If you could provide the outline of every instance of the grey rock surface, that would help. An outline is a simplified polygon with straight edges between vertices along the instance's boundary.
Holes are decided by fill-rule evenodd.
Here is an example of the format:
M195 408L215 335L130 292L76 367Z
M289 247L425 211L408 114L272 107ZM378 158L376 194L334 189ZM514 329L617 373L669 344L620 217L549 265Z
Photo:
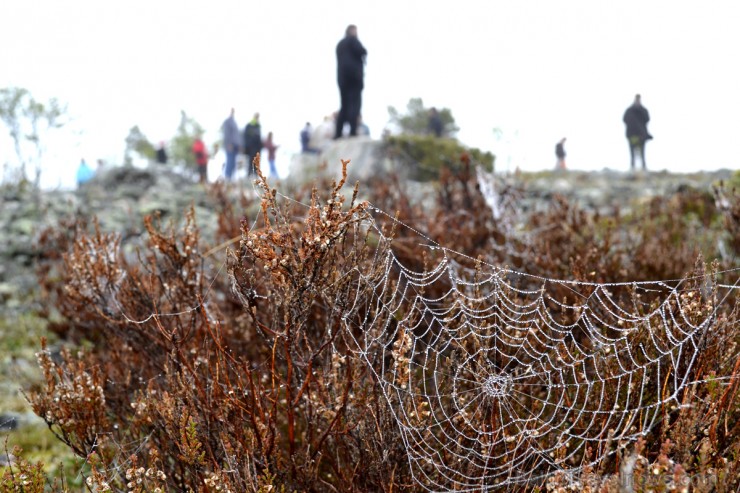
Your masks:
M329 141L319 154L297 154L293 158L287 183L296 184L310 182L320 177L341 178L341 160L349 160L348 171L348 182L353 183L358 180L362 182L374 177L381 176L399 170L395 163L385 157L382 142L371 138L358 136Z

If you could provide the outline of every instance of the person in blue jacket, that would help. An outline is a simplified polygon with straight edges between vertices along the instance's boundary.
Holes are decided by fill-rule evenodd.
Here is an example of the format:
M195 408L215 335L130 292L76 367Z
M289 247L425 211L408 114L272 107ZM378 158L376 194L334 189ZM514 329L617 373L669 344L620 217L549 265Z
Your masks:
M240 142L240 133L234 117L235 113L234 107L232 108L229 117L222 123L223 142L224 150L226 154L226 162L224 168L224 175L227 181L231 181L236 169L236 157L239 150Z
M82 158L80 163L76 172L76 180L78 188L92 179L94 175L94 171L86 162L84 158Z

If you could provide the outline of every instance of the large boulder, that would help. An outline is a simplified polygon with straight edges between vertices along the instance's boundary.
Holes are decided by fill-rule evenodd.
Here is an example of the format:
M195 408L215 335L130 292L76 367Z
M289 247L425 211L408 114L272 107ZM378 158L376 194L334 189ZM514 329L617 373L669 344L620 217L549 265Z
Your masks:
M385 156L383 142L360 136L330 141L319 154L312 154L304 153L293 156L289 175L286 181L296 185L311 182L319 178L329 177L337 179L341 178L341 160L350 160L348 167L348 177L350 184L358 180L363 182L380 175L386 174L396 168L395 163Z

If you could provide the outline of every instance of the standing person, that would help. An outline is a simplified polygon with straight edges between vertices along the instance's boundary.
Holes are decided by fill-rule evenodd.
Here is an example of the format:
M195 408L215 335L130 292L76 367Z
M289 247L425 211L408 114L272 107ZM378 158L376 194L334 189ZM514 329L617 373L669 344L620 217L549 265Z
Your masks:
M194 155L198 170L199 176L199 182L204 184L208 182L207 177L208 155L205 145L200 136L197 136L192 146L192 151Z
M93 169L87 164L84 158L80 162L79 166L76 172L76 179L78 188L82 186L86 183L92 179L95 173Z
M231 181L236 169L236 158L239 148L239 130L234 117L235 111L232 107L230 115L222 124L223 140L223 144L226 155L226 161L224 169L224 175L227 181Z
M246 155L248 175L251 175L255 173L253 162L256 155L262 148L261 127L259 121L259 113L255 113L251 121L246 126L244 132L244 150Z
M557 144L555 149L556 157L557 157L556 170L566 170L566 165L565 161L566 153L564 147L565 141L566 143L566 138L562 138Z
M428 126L429 130L435 137L441 137L443 133L444 125L438 112L435 106L429 109Z
M358 119L361 109L361 101L364 84L364 65L367 52L358 38L356 25L349 25L346 29L344 38L338 43L336 48L338 84L340 92L341 106L336 123L334 139L342 137L344 124L349 123L351 136L357 136Z
M275 163L276 151L280 145L275 145L273 141L273 133L269 131L266 138L263 143L263 147L267 150L268 156L268 160L270 168L270 176L275 178L279 178Z
M623 116L623 121L626 125L626 135L630 148L631 166L631 170L635 170L635 155L639 154L642 165L642 169L646 171L645 152L645 142L653 138L647 129L647 124L650 120L649 111L641 104L641 96L637 94L633 103L625 112Z
M310 143L311 141L312 128L310 122L306 122L305 126L300 133L301 151L303 154L310 153L316 153L317 151L311 147Z
M168 156L166 152L165 146L165 142L164 141L160 141L159 146L156 152L156 162L160 164L166 164L168 160Z
M305 127L300 131L301 153L310 153L310 148L311 130L312 130L310 122L306 122Z

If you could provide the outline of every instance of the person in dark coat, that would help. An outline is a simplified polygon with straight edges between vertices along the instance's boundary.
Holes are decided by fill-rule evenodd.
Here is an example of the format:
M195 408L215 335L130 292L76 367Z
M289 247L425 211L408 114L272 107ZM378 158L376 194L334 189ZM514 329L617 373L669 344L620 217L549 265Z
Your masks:
M625 112L623 116L623 121L626 126L626 136L630 147L631 169L635 170L635 156L639 154L642 164L642 169L646 171L645 152L645 142L653 138L647 129L647 124L650 120L649 112L641 103L641 96L637 94L633 103Z
M168 160L168 156L165 148L165 144L164 142L160 142L158 149L156 151L156 162L160 164L166 164Z
M341 106L336 122L335 139L341 137L345 123L349 123L351 136L357 136L358 120L361 110L362 91L364 87L364 67L367 51L358 39L356 26L351 25L346 28L345 36L338 44L336 48L338 85L340 90Z
M247 160L247 169L249 175L255 174L253 162L256 155L263 147L261 135L261 127L259 121L259 113L255 113L252 120L246 125L244 132L244 148Z
M433 135L437 137L441 137L443 133L444 129L444 125L438 112L436 107L431 107L429 111L428 126L429 130Z
M301 132L300 132L301 152L305 154L314 154L319 152L318 149L311 147L312 129L310 122L306 122L305 126Z
M565 142L567 138L562 138L556 145L555 151L557 159L556 170L566 170L566 165L565 161L566 153L564 147Z

